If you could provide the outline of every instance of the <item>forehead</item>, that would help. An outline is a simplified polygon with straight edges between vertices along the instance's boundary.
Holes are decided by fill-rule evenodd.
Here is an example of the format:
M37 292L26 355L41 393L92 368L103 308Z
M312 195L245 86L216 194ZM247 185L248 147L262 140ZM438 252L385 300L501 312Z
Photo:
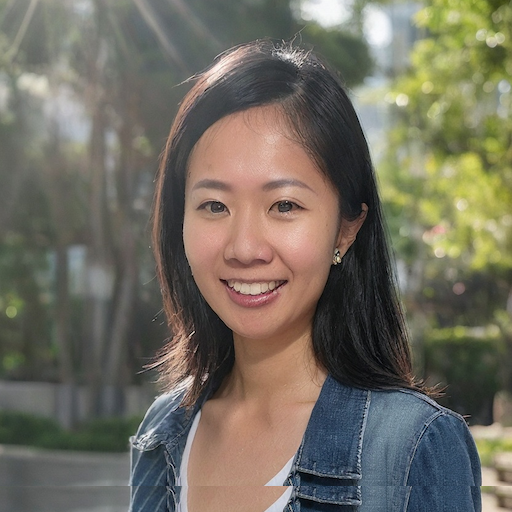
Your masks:
M229 115L221 119L207 129L191 151L188 161L187 181L199 172L219 172L223 171L227 174L234 169L244 170L245 174L257 171L261 174L268 173L269 177L281 171L302 173L307 172L315 174L317 178L327 179L308 152L291 126L291 123L280 107L272 105L270 106L256 107Z
M238 136L230 141L233 143L242 142L242 134L244 139L255 138L260 138L270 145L274 145L279 142L288 141L290 145L301 145L292 128L291 123L279 106L261 106L228 115L219 120L207 129L195 145L191 153L191 157L197 152L210 150L213 143L218 142L218 138L225 135L228 137L236 133Z

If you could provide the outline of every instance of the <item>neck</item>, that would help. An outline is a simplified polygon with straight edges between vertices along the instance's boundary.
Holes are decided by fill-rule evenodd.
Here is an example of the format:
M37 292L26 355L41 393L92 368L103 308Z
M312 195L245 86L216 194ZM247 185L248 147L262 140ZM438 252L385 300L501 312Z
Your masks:
M279 405L284 402L315 402L327 375L325 369L321 367L314 357L310 333L292 341L261 340L247 339L234 335L235 362L232 370L219 390L220 396L229 397L239 401Z

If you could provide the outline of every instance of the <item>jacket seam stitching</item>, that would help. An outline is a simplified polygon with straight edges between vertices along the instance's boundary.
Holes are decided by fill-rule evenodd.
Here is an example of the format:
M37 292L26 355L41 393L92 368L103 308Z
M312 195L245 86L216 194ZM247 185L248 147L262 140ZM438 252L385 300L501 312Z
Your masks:
M445 414L441 409L427 421L425 423L412 450L410 459L405 472L404 476L403 485L407 485L408 480L411 468L419 446L424 437L425 434L428 429L435 420L442 416L445 416Z

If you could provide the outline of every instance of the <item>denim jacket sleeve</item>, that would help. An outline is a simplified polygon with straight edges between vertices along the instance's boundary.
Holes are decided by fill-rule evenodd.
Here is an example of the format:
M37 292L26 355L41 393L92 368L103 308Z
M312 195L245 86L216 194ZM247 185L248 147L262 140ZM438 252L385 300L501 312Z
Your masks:
M174 488L175 466L170 458L168 447L176 433L180 431L182 414L177 409L181 401L181 392L160 396L149 409L135 436L130 439L131 445L131 474L130 478L131 496L129 512L167 512L170 507L170 502L174 502Z
M411 390L372 391L366 423L362 452L362 512L481 512L480 492L481 478L479 457L472 437L464 418L450 410L443 407L427 396Z
M434 510L438 512L444 511L455 512L481 512L480 490L481 476L479 457L473 439L463 419L456 415L440 411L425 427L417 444L407 481L411 491L407 508L408 512L430 512Z

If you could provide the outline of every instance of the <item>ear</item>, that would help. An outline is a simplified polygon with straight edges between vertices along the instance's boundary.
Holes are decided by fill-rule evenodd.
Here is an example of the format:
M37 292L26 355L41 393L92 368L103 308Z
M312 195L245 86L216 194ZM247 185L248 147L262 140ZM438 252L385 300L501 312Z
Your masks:
M356 239L358 233L366 218L368 210L368 206L363 202L361 205L361 214L354 220L350 221L342 219L340 230L338 235L336 248L340 251L340 255L342 258Z

